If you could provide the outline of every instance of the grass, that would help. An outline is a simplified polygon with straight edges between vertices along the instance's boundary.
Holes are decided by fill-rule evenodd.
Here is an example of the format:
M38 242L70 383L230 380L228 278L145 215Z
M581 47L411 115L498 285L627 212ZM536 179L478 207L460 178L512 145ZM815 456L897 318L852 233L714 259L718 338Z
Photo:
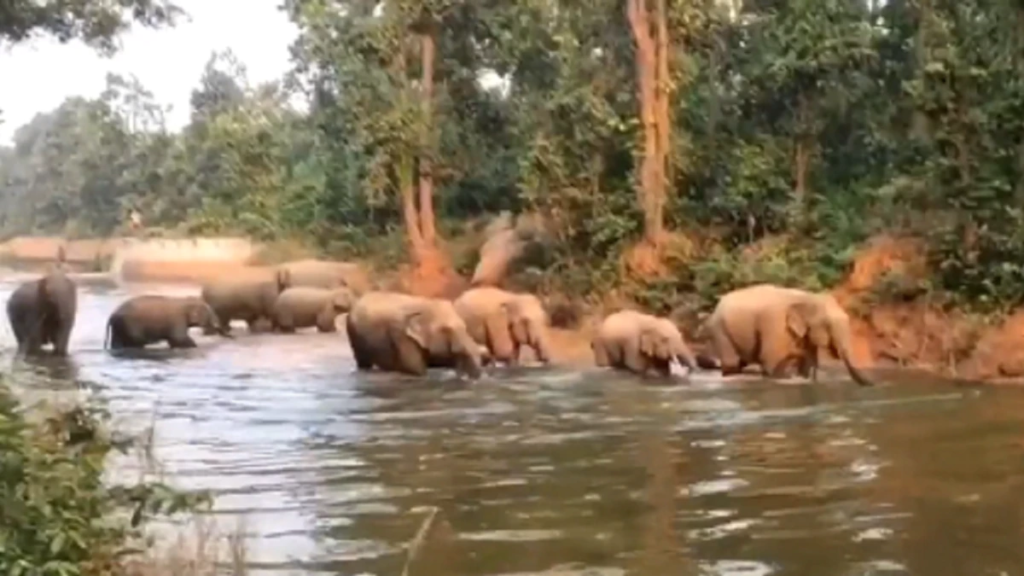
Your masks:
M226 573L236 576L244 576L247 572L248 551L245 542L245 519L240 518L233 531L225 533L219 530L214 520L208 515L193 514L182 524L174 527L173 534L166 534L151 542L144 553L127 561L125 566L128 576L213 576Z

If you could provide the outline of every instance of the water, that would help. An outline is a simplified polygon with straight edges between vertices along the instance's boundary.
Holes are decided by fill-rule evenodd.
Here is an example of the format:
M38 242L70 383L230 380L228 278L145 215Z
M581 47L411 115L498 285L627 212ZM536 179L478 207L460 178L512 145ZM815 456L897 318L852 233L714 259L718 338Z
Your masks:
M434 514L423 546L409 573L414 576L485 575L603 576L705 573L731 576L864 574L995 575L1024 572L1024 392L1012 389L971 390L928 381L862 390L845 381L817 386L697 378L691 385L654 386L607 372L528 368L500 371L471 386L441 372L424 381L381 374L356 374L343 334L247 335L241 328L235 341L197 336L201 349L182 352L153 350L135 358L114 358L101 349L106 316L132 292L195 293L195 288L109 290L82 288L70 364L51 371L49 389L65 387L72 376L96 383L120 423L132 430L156 424L156 453L178 487L212 489L216 495L215 517L227 527L243 516L252 574L401 574L408 546L427 517ZM13 341L5 321L0 340ZM5 284L0 294L4 300L14 285Z

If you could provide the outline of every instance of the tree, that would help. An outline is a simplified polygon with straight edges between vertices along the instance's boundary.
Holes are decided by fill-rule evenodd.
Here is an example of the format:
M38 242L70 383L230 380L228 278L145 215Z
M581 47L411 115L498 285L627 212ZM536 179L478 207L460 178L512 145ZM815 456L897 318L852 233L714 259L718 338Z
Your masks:
M185 14L178 6L166 0L124 0L114 3L91 0L63 0L58 2L27 0L8 0L0 4L0 46L21 42L38 35L50 35L62 42L78 39L103 52L109 53L114 51L116 37L128 28L133 20L151 29L171 25Z
M668 17L665 0L654 0L652 9L648 0L627 0L626 10L636 49L636 68L640 120L643 128L643 152L639 172L638 198L644 214L644 240L653 247L659 246L663 233L668 177L668 163L670 155L671 129L670 102L672 86L669 70L670 43L668 29Z

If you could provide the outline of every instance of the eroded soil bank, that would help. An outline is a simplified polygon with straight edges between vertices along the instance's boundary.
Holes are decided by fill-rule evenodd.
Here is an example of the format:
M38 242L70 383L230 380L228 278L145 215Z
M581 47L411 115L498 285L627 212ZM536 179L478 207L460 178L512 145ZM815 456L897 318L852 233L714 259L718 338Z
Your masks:
M831 291L853 317L854 359L859 365L870 368L911 367L966 379L1016 383L1024 374L1024 309L1000 318L985 318L942 307L926 295L909 298L893 297L884 286L893 278L916 280L929 275L922 245L914 239L879 236L867 242L856 258L847 279ZM82 271L102 261L120 281L198 284L220 275L261 275L272 260L310 257L294 246L284 254L268 255L267 249L241 238L150 239L119 238L67 241L56 237L19 237L0 245L0 256L35 269L50 261L63 245L69 264ZM554 329L553 352L555 361L576 367L593 363L588 341L596 324L607 310L590 308L575 323ZM409 269L375 271L372 263L364 263L375 284L383 288L452 295L469 285L465 278L442 278L444 286L425 286L425 278L411 277Z

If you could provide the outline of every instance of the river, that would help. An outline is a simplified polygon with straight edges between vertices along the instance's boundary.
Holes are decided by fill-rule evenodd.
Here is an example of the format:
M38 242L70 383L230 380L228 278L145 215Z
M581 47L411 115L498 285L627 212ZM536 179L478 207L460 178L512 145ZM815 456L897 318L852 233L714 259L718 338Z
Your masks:
M131 293L196 293L196 288L136 287L126 289L81 288L70 362L32 384L40 389L68 388L73 377L92 383L122 425L137 430L155 422L155 453L177 487L211 489L216 497L214 515L223 526L243 517L250 573L279 576L296 574L400 575L406 560L406 547L430 516L429 529L410 572L411 576L591 576L692 574L813 576L867 574L988 575L1024 573L1024 392L1016 389L970 389L923 381L861 389L846 380L816 387L749 380L726 383L704 374L683 385L659 386L602 371L529 368L494 371L476 384L465 384L442 372L423 380L355 372L344 334L246 335L241 327L235 340L196 336L201 348L182 352L152 350L132 358L116 358L101 350L107 315ZM5 319L1 333L8 363L12 336ZM13 286L9 277L0 289L4 302Z

